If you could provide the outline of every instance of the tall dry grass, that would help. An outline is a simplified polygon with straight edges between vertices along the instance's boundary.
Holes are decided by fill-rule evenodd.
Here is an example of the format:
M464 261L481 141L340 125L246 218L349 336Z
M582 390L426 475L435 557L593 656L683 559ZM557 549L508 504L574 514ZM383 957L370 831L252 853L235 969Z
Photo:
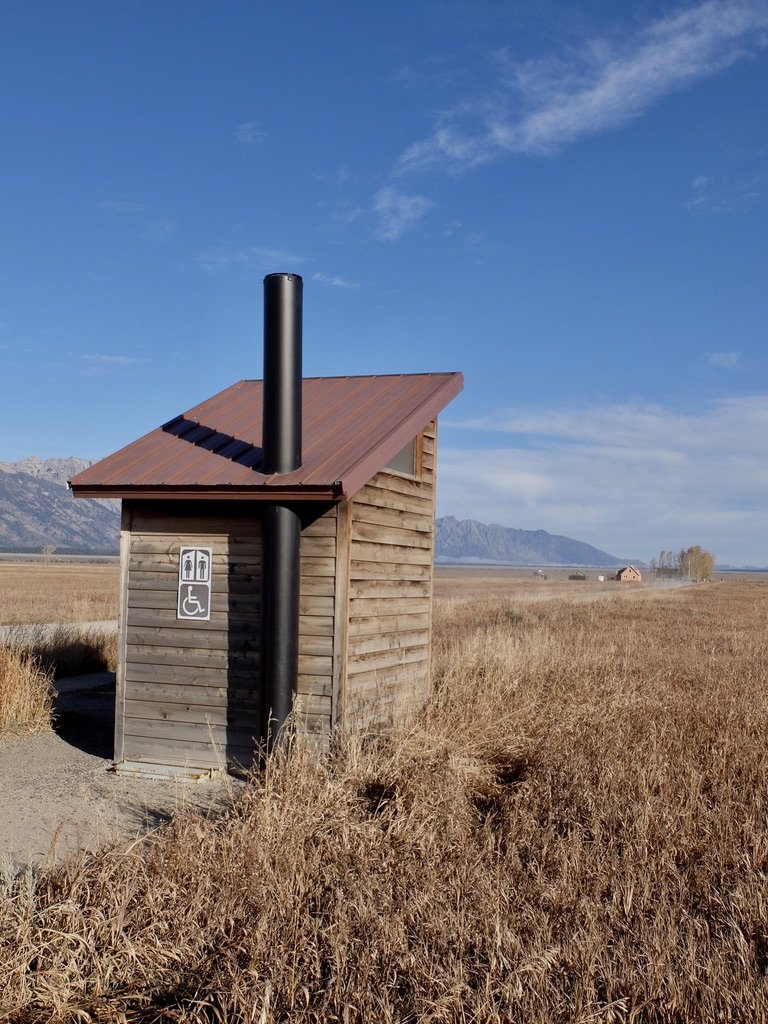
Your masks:
M9 734L33 733L45 731L50 725L53 706L52 673L44 669L37 660L14 648L0 647L0 738Z
M417 725L368 743L346 737L324 761L297 747L292 757L278 758L218 818L182 817L149 840L81 857L55 869L9 881L0 908L0 1011L8 1021L103 1021L582 1022L768 1021L768 789L766 785L768 718L768 588L731 584L596 601L445 600L436 608L435 697Z
M46 674L55 679L92 672L115 671L117 655L117 635L114 629L104 630L85 625L59 623L54 625L22 626L9 626L1 643L18 653L21 657L31 661Z

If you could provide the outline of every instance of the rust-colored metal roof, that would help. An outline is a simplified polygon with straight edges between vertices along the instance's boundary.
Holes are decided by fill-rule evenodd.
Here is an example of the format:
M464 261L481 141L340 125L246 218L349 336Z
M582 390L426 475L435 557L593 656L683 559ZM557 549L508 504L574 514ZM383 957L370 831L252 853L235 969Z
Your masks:
M441 373L304 379L302 395L303 415L302 466L291 474L265 475L260 472L262 433L262 381L240 381L81 472L70 483L77 497L200 498L267 500L336 500L351 497L446 406L464 385L461 373Z

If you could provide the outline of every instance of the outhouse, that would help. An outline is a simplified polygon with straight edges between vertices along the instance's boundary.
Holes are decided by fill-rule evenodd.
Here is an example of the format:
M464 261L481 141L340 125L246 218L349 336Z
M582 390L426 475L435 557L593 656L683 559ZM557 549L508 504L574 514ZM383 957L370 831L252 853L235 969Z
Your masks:
M76 497L122 498L121 595L114 760L119 771L195 774L253 764L256 750L293 709L295 726L325 741L335 726L378 728L424 704L430 685L430 645L438 414L463 386L459 372L301 379L301 279L294 275L269 275L265 280L265 380L241 380L78 474L70 483Z

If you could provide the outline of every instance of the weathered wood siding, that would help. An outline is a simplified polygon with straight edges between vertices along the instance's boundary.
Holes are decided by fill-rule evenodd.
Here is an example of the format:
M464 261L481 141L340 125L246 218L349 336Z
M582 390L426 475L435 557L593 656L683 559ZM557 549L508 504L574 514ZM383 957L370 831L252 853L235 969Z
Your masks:
M433 559L434 549L436 423L424 430L420 472L416 478L384 470L377 474L351 501L346 676L344 680L344 711L342 717L350 725L380 726L424 704L430 690L430 647Z
M119 668L115 759L122 762L197 768L222 768L228 764L251 765L262 718L259 666L261 569L261 524L255 504L233 506L126 503L123 519L124 597L121 660ZM301 543L301 580L298 690L302 727L327 732L331 725L334 669L334 609L336 548L336 509L304 528ZM179 547L193 545L213 548L211 621L178 620L176 616Z
M116 760L195 768L222 768L231 763L250 764L260 722L259 643L261 558L261 522L253 513L228 513L213 506L206 509L158 504L127 507L128 550L127 607L124 614L123 749L116 752ZM178 550L183 544L213 548L210 621L177 620Z
M309 732L330 733L333 711L335 582L337 554L337 508L333 508L302 529L300 550L301 560L299 643L299 656L296 715L299 726Z

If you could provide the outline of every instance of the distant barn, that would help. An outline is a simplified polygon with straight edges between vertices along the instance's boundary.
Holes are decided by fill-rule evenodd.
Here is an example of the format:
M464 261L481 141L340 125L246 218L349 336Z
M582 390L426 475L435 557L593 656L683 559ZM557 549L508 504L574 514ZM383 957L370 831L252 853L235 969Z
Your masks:
M77 497L122 498L120 635L114 760L122 770L197 773L233 765L250 766L276 698L265 682L265 644L278 644L270 657L287 662L299 727L324 739L338 724L377 727L424 704L430 685L430 644L438 413L463 387L460 373L298 379L302 446L299 468L286 472L264 472L264 404L269 402L269 381L242 380L77 475L70 483ZM274 561L267 509L276 508L296 519L298 550L296 637L279 619L286 584L280 564L270 571L278 588L273 623L264 639L265 566ZM291 642L297 646L294 668L290 668Z
M618 570L615 577L616 580L624 582L640 582L642 578L640 570L630 564Z

